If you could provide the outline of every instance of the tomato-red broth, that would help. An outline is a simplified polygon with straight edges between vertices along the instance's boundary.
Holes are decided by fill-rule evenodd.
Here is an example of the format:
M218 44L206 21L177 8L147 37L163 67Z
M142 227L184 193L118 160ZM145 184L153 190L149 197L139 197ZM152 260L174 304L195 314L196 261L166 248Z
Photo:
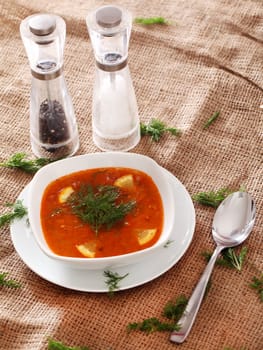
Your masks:
M87 242L95 242L96 248L96 253L94 257L106 257L120 255L129 253L144 249L155 244L159 238L162 231L164 216L162 201L159 191L152 178L145 173L134 169L117 167L111 167L107 168L102 168L90 169L73 173L59 178L50 183L45 190L43 196L41 206L41 221L42 227L46 241L51 250L58 255L72 257L84 257L76 247ZM125 217L121 222L114 224L110 230L104 227L96 234L89 224L85 223L77 216L72 211L71 207L68 202L61 204L59 201L59 193L66 187L71 186L76 191L80 190L81 186L88 184L92 186L105 185L113 185L116 179L128 174L131 174L133 178L133 188L123 189L128 200L136 200L136 207L129 213ZM156 229L156 233L150 241L143 245L139 245L136 233L138 229L152 229Z

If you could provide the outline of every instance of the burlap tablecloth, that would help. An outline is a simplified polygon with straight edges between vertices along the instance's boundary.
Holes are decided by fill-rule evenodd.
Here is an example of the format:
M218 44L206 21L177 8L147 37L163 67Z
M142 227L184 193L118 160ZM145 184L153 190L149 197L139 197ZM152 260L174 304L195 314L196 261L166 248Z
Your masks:
M191 195L200 191L216 190L223 187L238 188L242 185L254 197L257 207L257 218L253 232L245 244L248 249L247 261L241 272L217 266L212 277L212 286L202 306L195 324L186 342L178 347L182 349L222 350L228 347L234 350L263 350L263 305L255 291L249 287L252 277L263 271L262 198L262 132L263 110L259 108L263 101L263 0L151 0L114 2L129 9L135 17L163 16L173 23L164 27L159 25L148 27L134 24L129 48L129 65L137 96L141 120L147 122L154 117L182 130L181 138L166 134L157 144L144 137L134 151L151 157L171 172L184 184ZM195 204L196 216L196 228L191 245L180 261L165 274L147 284L117 293L111 299L107 294L79 292L57 286L39 277L24 264L12 245L9 226L0 229L0 269L23 284L19 290L0 288L0 349L32 350L47 349L47 338L51 337L71 346L85 345L94 350L113 350L172 349L178 346L169 342L169 333L153 333L149 335L138 332L126 333L126 324L152 317L160 317L163 307L168 300L181 294L190 295L206 264L200 253L206 250L212 251L215 246L211 236L211 226L214 209ZM18 151L26 152L32 158L29 139L29 101L31 77L28 61L19 33L19 26L22 19L34 13L43 11L58 14L65 19L67 26L67 37L65 51L65 74L69 90L72 97L79 127L81 144L78 154L98 151L91 139L91 103L94 75L94 58L85 23L87 12L109 1L71 1L1 0L0 41L1 45L0 82L0 157L2 161ZM1 200L1 213L5 212L4 203L14 201L32 177L20 171L0 168ZM218 109L221 115L207 130L202 129L204 122Z

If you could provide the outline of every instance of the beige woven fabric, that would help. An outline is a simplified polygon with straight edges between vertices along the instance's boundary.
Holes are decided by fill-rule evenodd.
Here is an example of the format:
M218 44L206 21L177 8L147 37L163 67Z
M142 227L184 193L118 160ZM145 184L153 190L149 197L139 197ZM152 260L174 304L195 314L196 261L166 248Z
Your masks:
M253 232L245 244L248 249L247 263L241 272L217 266L213 275L212 286L202 306L195 324L187 340L179 349L222 350L227 347L236 350L263 350L263 306L255 292L249 287L252 277L263 271L262 194L262 159L263 103L263 5L261 0L146 0L115 1L130 10L134 17L165 16L172 25L146 27L134 24L129 48L129 65L137 96L141 120L146 123L152 118L157 118L182 130L180 139L168 134L157 144L144 137L133 151L150 156L179 179L191 194L201 191L215 190L222 187L239 188L242 184L256 201L257 217ZM112 299L106 294L79 292L57 286L39 277L23 263L12 244L9 227L0 228L0 271L8 271L10 276L22 282L22 288L18 290L2 288L0 292L0 350L47 350L47 338L51 337L72 346L85 345L94 350L164 350L178 347L169 342L169 333L154 333L147 335L137 332L126 333L126 327L129 322L141 321L145 318L160 317L165 302L181 294L190 295L205 266L205 262L200 255L203 250L212 251L215 246L211 236L211 226L214 210L195 204L196 216L196 228L191 245L180 261L166 273L151 282L129 290L118 292ZM29 139L29 117L30 69L19 32L20 21L33 13L44 11L58 14L65 19L67 26L67 37L65 51L65 74L69 90L72 97L79 127L81 144L78 154L98 151L91 139L91 103L94 73L94 58L85 23L85 17L90 10L109 1L75 0L46 1L26 0L0 1L0 159L6 159L16 152L23 151L32 157ZM2 204L14 201L32 177L19 171L0 168L1 214L5 210ZM219 118L206 130L202 129L204 122L217 110L221 111Z

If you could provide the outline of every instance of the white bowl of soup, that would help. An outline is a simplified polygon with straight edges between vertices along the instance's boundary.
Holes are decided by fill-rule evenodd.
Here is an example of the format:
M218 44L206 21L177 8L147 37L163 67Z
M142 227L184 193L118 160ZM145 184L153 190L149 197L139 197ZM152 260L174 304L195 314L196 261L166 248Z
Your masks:
M32 180L29 188L28 209L30 226L37 243L44 253L51 258L75 268L94 269L103 269L128 265L141 261L158 249L163 249L174 227L174 205L171 190L163 169L152 158L134 153L114 152L105 152L82 155L56 161L45 166L36 173Z

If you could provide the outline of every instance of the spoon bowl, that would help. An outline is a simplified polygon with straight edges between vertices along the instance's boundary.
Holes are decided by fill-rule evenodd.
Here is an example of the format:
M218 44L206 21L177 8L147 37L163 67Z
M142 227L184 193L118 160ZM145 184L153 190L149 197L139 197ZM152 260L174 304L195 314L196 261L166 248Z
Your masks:
M215 241L217 245L223 245L225 249L227 247L232 247L240 244L247 238L251 231L254 225L256 211L254 201L248 193L242 191L233 193L226 198L217 209L213 219L212 230L212 234Z
M213 219L212 230L213 238L217 246L189 300L187 306L183 315L178 322L181 330L172 332L170 339L172 342L181 343L186 339L191 329L196 317L206 290L207 285L217 258L220 253L223 249L236 246L242 243L249 235L254 225L256 210L254 202L250 195L248 193L239 191L231 194L223 201L217 209Z

